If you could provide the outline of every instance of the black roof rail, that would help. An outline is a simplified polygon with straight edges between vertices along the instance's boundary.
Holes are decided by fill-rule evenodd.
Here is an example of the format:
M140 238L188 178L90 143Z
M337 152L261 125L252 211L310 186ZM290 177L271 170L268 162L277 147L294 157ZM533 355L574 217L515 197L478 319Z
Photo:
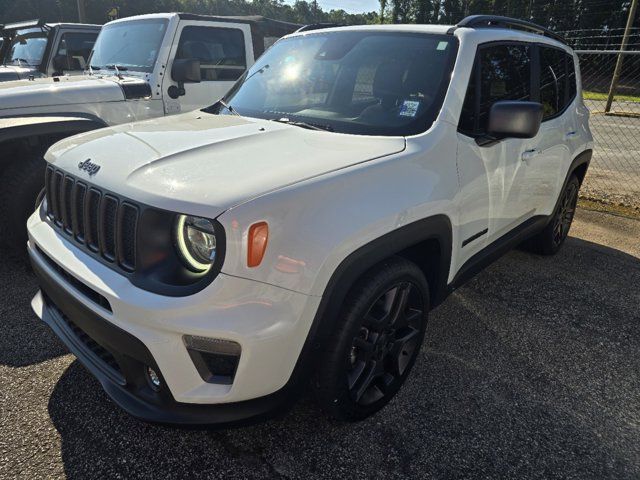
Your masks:
M344 26L343 24L329 23L317 23L315 24L311 24L305 25L299 28L295 33L305 32L307 31L338 27Z
M566 40L558 34L546 28L534 23L528 21L501 16L489 15L472 15L464 18L463 20L456 24L455 28L505 28L519 30L534 33L551 38L566 45Z

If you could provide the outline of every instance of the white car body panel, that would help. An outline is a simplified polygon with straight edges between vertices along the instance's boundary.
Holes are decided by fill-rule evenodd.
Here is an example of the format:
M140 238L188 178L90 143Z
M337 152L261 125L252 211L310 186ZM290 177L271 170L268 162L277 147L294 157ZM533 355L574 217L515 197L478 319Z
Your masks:
M287 185L366 161L403 151L405 142L403 138L367 138L310 131L270 121L246 120L236 116L217 116L199 112L192 112L175 117L119 126L86 133L59 142L47 154L47 161L75 175L78 163L88 158L104 166L99 173L101 186L152 206L213 218L231 207ZM164 183L158 185L157 178L166 179Z
M310 324L320 301L320 297L310 297L287 290L222 274L206 289L194 295L180 298L160 296L131 286L128 280L85 254L74 252L70 243L58 235L34 215L29 222L30 234L45 253L62 264L69 273L107 298L113 309L112 314L87 300L42 260L35 260L95 313L142 340L157 360L165 379L177 401L189 403L218 403L237 402L269 394L281 388L290 376L305 339ZM241 345L243 353L237 374L247 380L229 385L210 384L203 381L194 368L182 341L184 334L211 336L236 341ZM42 298L37 294L32 304L35 311L42 316Z
M211 105L224 96L236 81L208 81L204 80L198 84L189 84L185 85L186 95L177 99L173 99L168 96L164 96L165 108L168 113L187 112L206 105ZM255 60L250 26L246 24L232 24L220 22L185 20L181 20L176 30L175 38L169 54L169 59L175 59L177 52L180 37L184 28L191 26L198 26L210 28L233 29L242 31L244 36L245 58L247 68L251 67ZM165 75L162 80L164 92L172 85L176 85L169 75ZM174 61L170 62L168 71L170 71Z
M35 213L29 221L30 247L37 259L36 245L73 275L109 299L115 311L111 316L96 312L143 341L157 358L174 396L182 402L219 403L243 400L277 391L289 378L331 277L342 262L357 249L398 228L435 215L445 215L451 223L452 250L447 281L451 283L466 262L494 240L529 217L551 214L572 159L593 146L586 109L579 96L557 122L549 121L532 140L507 140L485 149L456 130L478 44L499 40L545 43L571 51L554 40L532 34L495 28L474 30L461 28L454 32L461 45L442 109L429 131L405 138L356 136L309 130L267 121L228 116L209 117L207 113L193 113L87 133L58 143L47 153L47 160L62 170L129 199L174 212L218 219L226 233L226 252L221 274L199 293L184 298L164 297L135 288L123 277L78 249ZM232 339L242 344L241 367L231 388L207 384L198 376L180 341L182 333ZM263 220L269 224L269 243L260 266L247 268L248 227ZM346 28L378 30L445 33L450 26L388 25ZM78 163L88 158L102 167L93 179L78 171ZM489 234L463 249L462 241L486 227ZM523 162L522 152L539 148L540 156Z

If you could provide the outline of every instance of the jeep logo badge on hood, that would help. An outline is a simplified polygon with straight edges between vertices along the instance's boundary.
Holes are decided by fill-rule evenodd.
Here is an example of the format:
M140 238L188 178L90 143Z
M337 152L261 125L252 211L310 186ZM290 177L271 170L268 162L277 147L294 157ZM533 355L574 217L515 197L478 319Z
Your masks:
M91 162L89 158L83 162L78 163L78 168L87 172L88 172L89 176L92 176L96 174L100 169L100 165Z

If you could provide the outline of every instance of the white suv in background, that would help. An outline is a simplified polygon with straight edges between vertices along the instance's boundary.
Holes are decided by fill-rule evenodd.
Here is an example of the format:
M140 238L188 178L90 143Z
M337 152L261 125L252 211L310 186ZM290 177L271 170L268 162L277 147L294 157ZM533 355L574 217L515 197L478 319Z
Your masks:
M302 26L255 16L229 17L199 15L183 13L158 13L125 18L108 23L103 27L86 64L87 75L63 76L0 83L0 183L0 242L16 252L24 253L27 240L25 224L43 187L45 164L43 156L48 148L61 139L100 128L194 110L211 104L223 96L264 51L282 36L297 30ZM16 37L16 42L28 42L10 50L17 56L28 56L26 51L33 42L45 41L45 31L36 31ZM58 55L56 62L63 65L74 60ZM68 52L73 36L61 37ZM52 29L47 35L58 38Z
M322 407L339 419L362 419L382 408L402 386L420 350L430 310L471 276L508 249L522 243L543 254L555 254L567 236L592 149L587 110L582 101L577 57L555 34L530 23L494 16L473 16L455 26L395 25L333 28L293 34L277 42L240 79L221 101L200 111L82 134L54 145L47 154L46 198L28 223L30 256L41 285L32 307L97 378L117 404L135 416L154 422L193 424L231 423L272 414L309 381Z

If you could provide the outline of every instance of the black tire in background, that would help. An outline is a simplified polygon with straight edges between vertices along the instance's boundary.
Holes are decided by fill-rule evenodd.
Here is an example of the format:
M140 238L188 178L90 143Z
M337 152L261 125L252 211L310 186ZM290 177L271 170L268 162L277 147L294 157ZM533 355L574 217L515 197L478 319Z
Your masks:
M542 255L553 255L558 252L564 243L568 235L574 217L577 204L580 182L576 175L572 175L562 191L555 211L549 224L539 233L527 241L524 245L527 250Z
M0 177L2 184L0 191L0 243L13 254L22 255L26 254L27 233L26 222L35 209L35 202L44 186L44 180L46 163L42 157L34 155L22 158L7 165Z
M351 421L361 420L378 411L390 401L405 381L418 355L424 337L429 308L429 291L427 281L421 270L413 263L398 257L392 257L365 273L350 291L340 311L336 329L329 337L316 371L313 384L318 402L323 409L335 418Z

